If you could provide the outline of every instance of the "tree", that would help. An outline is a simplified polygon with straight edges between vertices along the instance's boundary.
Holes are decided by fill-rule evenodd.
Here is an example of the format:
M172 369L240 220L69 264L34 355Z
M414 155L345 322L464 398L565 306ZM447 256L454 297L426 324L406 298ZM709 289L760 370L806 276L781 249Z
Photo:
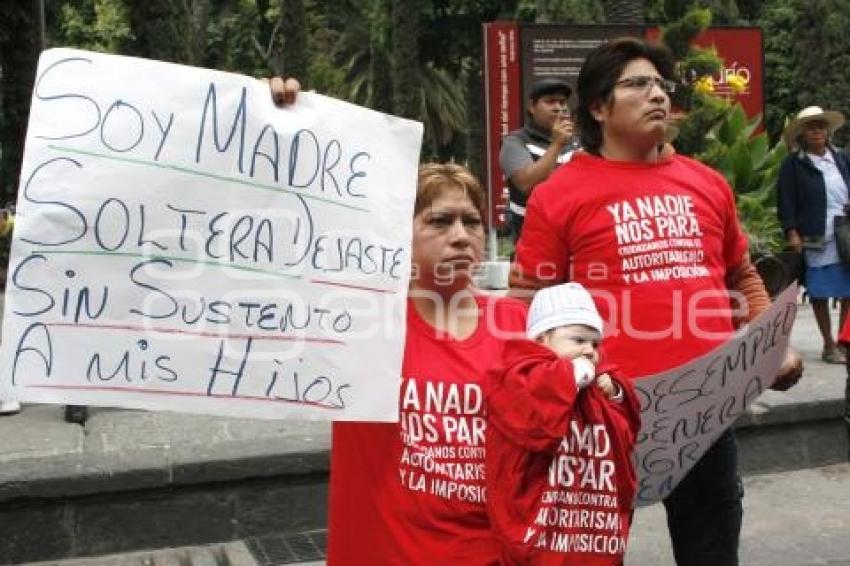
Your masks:
M265 2L253 0L245 0L231 1L219 0L209 4L205 36L206 45L203 65L208 67L243 73L254 76L267 76L271 73L281 74L280 51L280 11L278 2Z
M776 185L781 164L787 153L785 145L780 141L771 146L766 132L755 133L761 121L761 115L749 120L739 103L729 108L723 117L706 135L706 151L699 156L700 160L718 170L725 178L734 191L740 221L748 237L750 252L753 258L779 252L784 244L783 232L779 224L776 207Z
M34 2L17 1L0 3L0 19L5 25L0 28L0 105L0 113L2 117L0 137L1 157L0 168L0 197L4 203L14 196L17 188L26 134L30 100L36 72L38 56L41 48L40 41L39 26L34 16L37 10Z
M605 14L607 23L617 23L638 24L644 22L644 2L637 0L626 1L620 0L605 0Z
M577 24L600 23L605 22L605 10L601 2L597 0L525 0L520 2L516 10L516 18L525 21L533 21L539 23L572 23Z
M421 82L420 54L418 45L420 23L419 4L418 0L393 0L392 5L392 108L395 114L409 118L415 118L423 116Z
M302 0L282 0L280 14L280 26L282 38L282 62L278 73L287 76L301 77L306 85L309 80L308 28L305 7Z
M182 63L194 63L197 53L192 53L193 39L198 33L190 27L197 22L189 17L190 12L189 8L195 6L198 2L187 0L186 5L176 0L148 0L144 2L132 2L129 6L131 32L135 39L127 48L127 54L161 60Z
M120 53L132 38L129 19L129 12L122 0L84 0L63 3L51 24L51 39L54 44L110 53Z
M784 128L786 117L797 109L792 31L796 26L797 15L789 0L772 0L765 4L758 21L763 30L765 53L764 57L765 67L765 81L764 85L765 99L765 127L772 140L778 140Z
M390 30L386 0L367 0L364 6L352 6L351 18L347 32L341 38L338 54L347 70L343 89L339 94L351 101L384 112L391 112L392 105L390 58Z
M344 88L340 94L353 102L386 112L411 112L406 116L425 122L425 135L423 156L430 159L440 156L442 147L453 143L467 123L463 93L463 82L459 69L455 71L442 66L443 61L428 60L431 52L424 54L418 46L415 58L409 46L395 46L400 34L410 33L407 22L395 30L392 25L394 0L366 0L360 6L353 2L357 16L349 19L347 32L340 40L340 55L350 57L346 62L347 71ZM428 45L428 31L417 32L418 45ZM394 90L402 85L415 85L412 91L396 96ZM395 75L398 71L407 76L401 84ZM418 9L412 12L417 18L422 17L422 12ZM439 29L440 36L450 36L445 29ZM402 106L410 103L411 107Z
M660 23L669 23L681 19L690 11L696 9L708 10L715 24L739 24L740 14L737 0L650 0L646 7L646 14L647 20Z
M465 115L452 112L456 119L462 119L450 138L438 147L437 156L440 160L455 159L465 163L478 177L482 175L482 149L487 145L483 135L484 115L483 107L482 38L482 24L489 21L509 19L517 12L517 0L432 0L432 10L426 11L420 48L422 60L427 61L444 70L449 77L455 77L455 86L461 94ZM452 38L450 42L445 41L446 37ZM446 117L451 113L443 111Z
M850 0L794 0L793 5L798 17L792 36L795 77L794 85L799 109L810 104L847 113L850 99L850 75L842 70L850 67ZM850 137L846 127L835 135L836 142L841 145L846 144Z
M679 134L674 143L679 151L690 156L705 150L705 135L723 116L728 109L730 103L716 98L710 93L710 89L700 89L699 86L719 72L721 65L720 58L713 49L700 48L692 44L694 38L708 28L712 20L712 12L706 8L690 7L682 14L678 10L681 6L672 6L673 2L668 2L667 10L678 17L662 28L661 40L671 51L676 61L679 78L677 89L672 98L673 105L685 113L679 124Z

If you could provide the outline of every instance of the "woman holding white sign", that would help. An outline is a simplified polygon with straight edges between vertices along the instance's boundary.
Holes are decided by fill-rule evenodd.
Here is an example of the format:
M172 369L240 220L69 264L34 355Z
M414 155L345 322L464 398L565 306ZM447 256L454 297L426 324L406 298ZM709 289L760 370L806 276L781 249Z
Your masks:
M407 318L407 333L401 383L399 424L334 422L331 463L328 564L496 564L500 547L490 530L485 503L484 438L486 424L482 390L485 373L500 356L507 336L524 332L526 307L517 301L480 295L471 288L473 271L481 259L484 242L482 215L485 194L476 179L463 167L452 164L424 164L420 169L413 227L412 271Z
M482 295L473 289L473 274L481 259L485 240L483 217L485 194L480 184L470 172L459 165L431 163L420 167L414 210L411 277L407 307L407 327L400 388L399 423L334 422L333 428L329 498L328 564L451 564L482 565L499 563L500 544L491 530L485 503L485 436L486 420L482 387L487 372L501 356L507 338L525 336L526 306L519 301ZM279 102L286 84L279 79L271 80L272 93Z

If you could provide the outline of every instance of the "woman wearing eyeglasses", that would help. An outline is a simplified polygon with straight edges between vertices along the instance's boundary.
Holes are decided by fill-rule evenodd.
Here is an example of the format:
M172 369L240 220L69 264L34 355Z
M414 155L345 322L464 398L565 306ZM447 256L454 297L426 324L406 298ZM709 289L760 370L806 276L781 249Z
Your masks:
M769 298L747 255L748 243L739 223L733 193L721 175L697 161L663 151L663 142L670 114L670 93L674 90L672 57L667 50L633 38L620 38L594 49L587 57L577 80L577 122L584 151L560 168L531 195L511 277L512 288L534 289L574 280L590 290L606 323L605 357L627 376L649 376L690 362L729 339L740 319L752 319L769 305ZM654 495L663 497L675 556L678 565L736 566L742 515L742 489L737 473L735 435L728 428L672 491ZM776 382L785 389L798 380L803 369L798 354L790 352ZM741 310L733 311L730 290L740 301Z

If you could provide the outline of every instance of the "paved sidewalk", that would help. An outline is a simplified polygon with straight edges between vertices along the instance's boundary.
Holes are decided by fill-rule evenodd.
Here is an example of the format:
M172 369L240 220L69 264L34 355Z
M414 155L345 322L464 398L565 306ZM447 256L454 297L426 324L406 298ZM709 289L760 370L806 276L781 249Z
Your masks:
M795 409L801 413L819 406L823 409L836 409L843 410L845 384L847 375L845 366L825 363L821 359L822 342L815 322L811 304L798 304L797 318L792 333L792 344L803 356L805 370L803 379L794 387L786 392L767 391L755 401L753 408L754 422L771 422L768 414ZM837 333L837 309L832 309L833 333Z
M837 464L819 468L753 476L745 479L745 515L740 554L741 564L745 566L850 566L850 464ZM201 566L208 564L228 564L232 566L271 566L279 563L263 560L261 556L249 557L243 543L231 543L227 545L231 554L229 562L203 561L201 551L209 552L208 547L152 552L143 552L92 559L79 559L38 563L31 566L140 566L171 563ZM667 536L663 509L659 504L637 510L630 538L626 566L664 566L674 564ZM298 566L323 566L325 561L292 563Z
M745 512L739 562L744 566L850 566L850 464L837 464L820 468L754 476L745 479ZM665 566L674 564L667 533L663 507L658 504L637 510L630 536L625 566ZM305 562L298 566L319 566L325 562Z
M744 520L740 556L742 566L850 566L850 464L837 464L820 468L745 477ZM630 537L626 566L657 566L674 564L666 527L663 506L659 504L637 510Z
M745 479L745 514L740 553L741 564L747 566L850 566L850 464L837 464L819 468L753 476ZM664 512L660 504L637 510L630 538L626 566L661 566L674 564L667 535ZM147 553L143 552L97 559L83 559L33 564L67 566L144 566L179 555L185 564L195 566L207 564L228 564L232 566L271 566L279 562L264 561L260 554L249 560L244 545L230 544L231 552L240 552L241 561L217 562L192 561L191 555L200 556L199 549L162 551ZM324 561L293 563L299 566L322 566Z

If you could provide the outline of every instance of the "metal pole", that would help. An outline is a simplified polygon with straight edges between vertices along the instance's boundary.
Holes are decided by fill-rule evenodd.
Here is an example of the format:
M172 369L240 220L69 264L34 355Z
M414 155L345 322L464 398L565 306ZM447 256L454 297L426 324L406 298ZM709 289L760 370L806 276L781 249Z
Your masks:
M46 30L45 13L44 0L34 0L34 4L35 12L38 24L39 36L39 51L46 49Z

